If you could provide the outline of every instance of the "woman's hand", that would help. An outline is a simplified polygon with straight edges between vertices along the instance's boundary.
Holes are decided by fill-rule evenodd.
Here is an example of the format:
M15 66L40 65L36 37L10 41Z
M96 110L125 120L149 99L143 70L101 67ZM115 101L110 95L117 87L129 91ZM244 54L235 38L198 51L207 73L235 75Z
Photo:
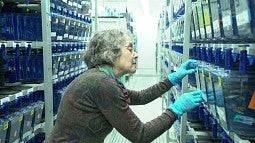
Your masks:
M170 74L169 74L168 78L170 82L174 85L178 84L186 75L194 73L196 70L195 71L196 66L196 62L198 61L195 60L189 60L181 64L177 71Z

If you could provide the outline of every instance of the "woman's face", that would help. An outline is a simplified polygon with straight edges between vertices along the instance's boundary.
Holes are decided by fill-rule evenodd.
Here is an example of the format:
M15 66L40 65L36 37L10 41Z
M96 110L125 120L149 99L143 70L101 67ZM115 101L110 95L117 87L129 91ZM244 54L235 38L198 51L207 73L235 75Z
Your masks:
M131 73L135 73L136 69L137 60L138 56L136 52L134 51L133 44L129 36L126 36L126 41L124 45L121 50L122 54L121 55L114 63L113 70L115 73L117 77L123 76L123 75Z

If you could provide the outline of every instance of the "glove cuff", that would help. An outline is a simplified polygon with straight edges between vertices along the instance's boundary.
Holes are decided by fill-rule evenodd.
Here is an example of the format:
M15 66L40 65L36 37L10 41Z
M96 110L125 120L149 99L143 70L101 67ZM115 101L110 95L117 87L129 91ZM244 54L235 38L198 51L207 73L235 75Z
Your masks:
M182 116L183 113L181 109L175 106L174 103L170 105L169 108L169 109L175 113L177 113L175 114L179 117Z
M177 85L178 83L179 82L175 80L177 80L175 76L175 73L171 73L168 77L169 83L170 81L173 85Z

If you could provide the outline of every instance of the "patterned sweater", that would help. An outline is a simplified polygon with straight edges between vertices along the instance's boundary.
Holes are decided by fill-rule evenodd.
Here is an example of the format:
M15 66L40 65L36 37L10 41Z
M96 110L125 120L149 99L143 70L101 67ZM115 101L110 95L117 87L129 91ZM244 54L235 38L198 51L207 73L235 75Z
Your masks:
M112 130L114 128L125 137L132 142L139 143L148 143L152 141L171 127L174 122L177 118L176 114L169 110L167 110L161 115L147 123L142 123L130 108L129 105L142 105L150 102L159 97L170 89L173 85L166 79L148 88L140 91L127 90L128 94L123 93L123 85L122 85L114 79L97 68L93 68L82 74L70 83L62 97L55 125L49 138L46 139L46 143L64 142L81 143L103 143L105 138Z

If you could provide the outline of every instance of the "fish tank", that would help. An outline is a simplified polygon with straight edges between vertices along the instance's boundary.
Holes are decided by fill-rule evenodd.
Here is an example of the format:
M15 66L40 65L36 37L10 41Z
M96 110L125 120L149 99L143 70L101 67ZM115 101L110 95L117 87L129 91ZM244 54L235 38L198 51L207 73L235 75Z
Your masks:
M217 114L221 123L224 128L231 132L233 132L240 136L250 140L255 140L255 109L253 104L255 99L255 78L254 73L246 74L242 74L238 71L232 71L218 70L212 72L212 77L215 96Z
M201 90L204 93L202 97L204 101L203 103L204 107L207 107L205 108L210 109L208 98L207 89L207 82L205 76L205 71L209 70L208 69L208 66L204 63L202 62L197 66L196 71L196 77L197 89Z
M213 67L209 67L204 69L204 76L202 76L206 79L204 79L206 84L206 90L207 104L209 112L211 113L213 117L218 118L216 107L216 97L215 93L216 95L214 88L213 80L211 71L215 70L214 69Z

